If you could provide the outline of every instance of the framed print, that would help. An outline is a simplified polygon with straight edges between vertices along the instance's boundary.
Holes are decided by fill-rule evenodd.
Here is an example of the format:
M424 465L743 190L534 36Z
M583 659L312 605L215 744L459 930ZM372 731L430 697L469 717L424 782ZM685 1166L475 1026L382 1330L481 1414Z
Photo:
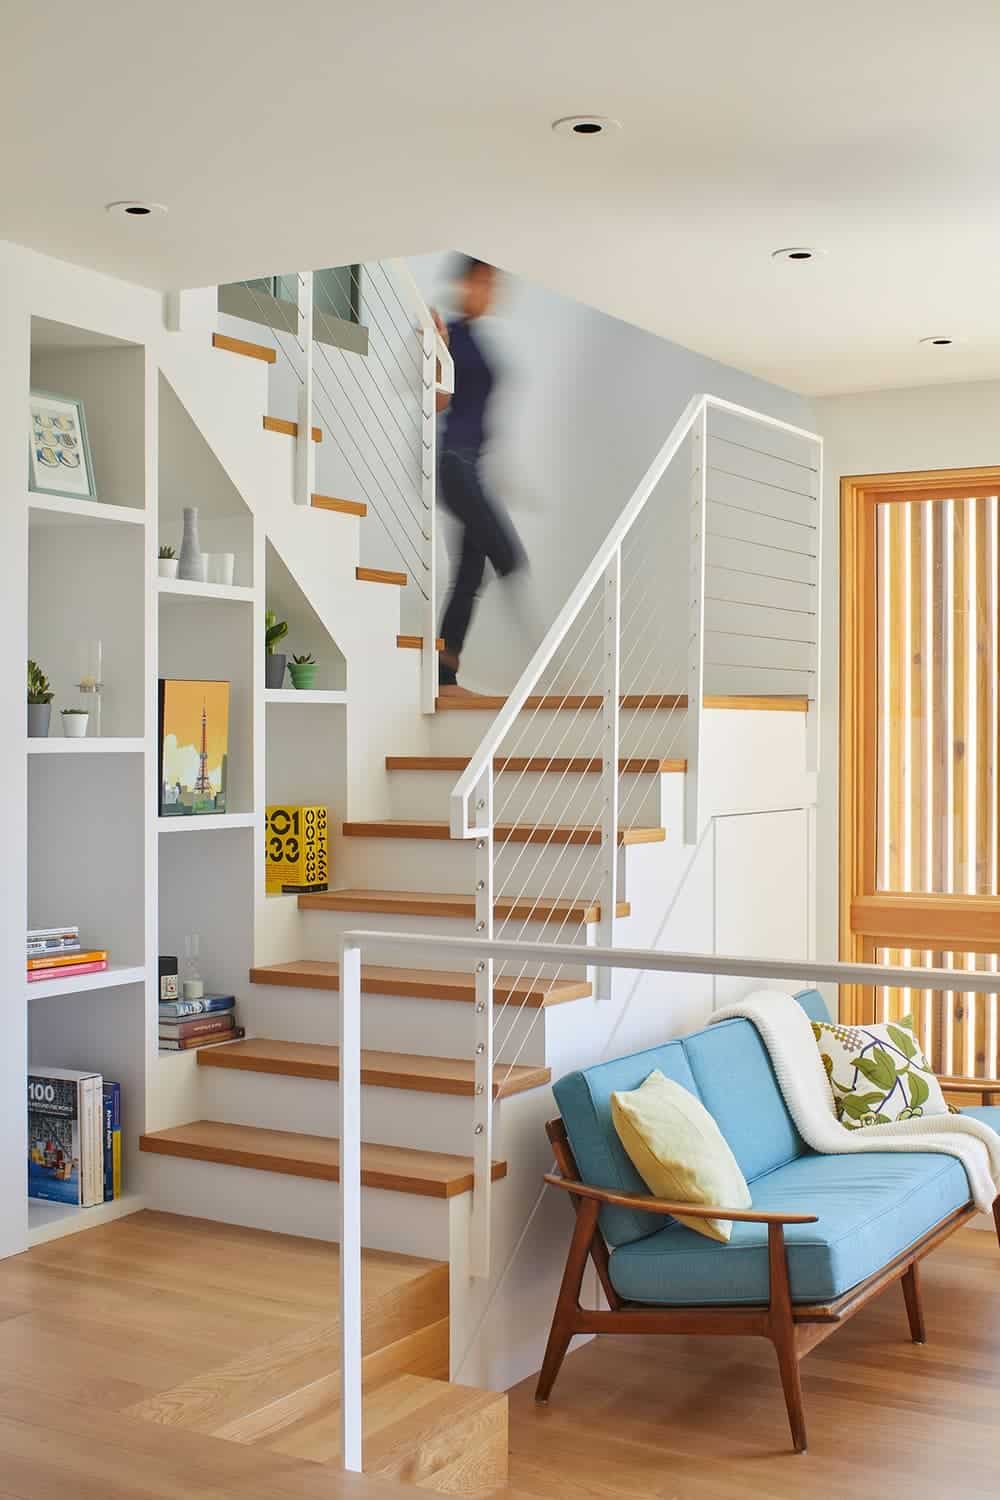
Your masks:
M160 789L159 812L161 817L179 817L226 813L227 800L230 683L225 681L162 679L159 684L160 709L159 774Z
M34 389L30 394L29 471L29 491L71 498L96 499L96 489L82 401Z

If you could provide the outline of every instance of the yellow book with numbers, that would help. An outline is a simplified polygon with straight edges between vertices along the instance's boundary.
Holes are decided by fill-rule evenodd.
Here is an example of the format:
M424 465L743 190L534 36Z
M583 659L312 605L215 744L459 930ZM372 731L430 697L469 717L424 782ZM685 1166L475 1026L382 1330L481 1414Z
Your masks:
M329 877L328 810L321 806L274 804L266 808L266 890L268 894L313 892L327 890Z

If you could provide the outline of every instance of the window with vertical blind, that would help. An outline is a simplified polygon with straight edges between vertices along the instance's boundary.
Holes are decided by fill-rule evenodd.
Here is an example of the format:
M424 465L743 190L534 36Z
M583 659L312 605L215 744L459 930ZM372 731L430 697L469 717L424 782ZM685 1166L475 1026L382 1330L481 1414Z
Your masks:
M870 477L842 481L842 794L841 949L844 958L996 972L1000 950L1000 811L996 776L1000 735L1000 554L1000 469ZM858 1019L897 1017L911 1011L934 1068L959 1078L1000 1077L997 1002L957 979L955 990L933 994L882 987L849 995L847 1009Z

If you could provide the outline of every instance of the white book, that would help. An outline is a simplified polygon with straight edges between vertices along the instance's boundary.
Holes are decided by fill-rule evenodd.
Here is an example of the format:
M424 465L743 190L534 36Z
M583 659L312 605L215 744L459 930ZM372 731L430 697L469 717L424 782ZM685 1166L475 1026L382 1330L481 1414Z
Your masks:
M103 1201L103 1081L101 1075L86 1071L30 1065L28 1071L28 1143L29 1195L81 1206L93 1206Z
M28 929L27 934L28 941L39 940L49 938L73 937L78 938L80 933L80 926L71 924L65 926L39 929Z

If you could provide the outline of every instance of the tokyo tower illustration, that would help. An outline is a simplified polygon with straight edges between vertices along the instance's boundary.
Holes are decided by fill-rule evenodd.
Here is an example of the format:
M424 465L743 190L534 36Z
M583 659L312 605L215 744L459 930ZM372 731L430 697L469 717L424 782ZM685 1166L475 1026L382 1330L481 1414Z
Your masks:
M214 795L208 770L207 729L207 709L204 699L201 720L201 746L199 758L199 771L194 789L195 793L210 796Z

